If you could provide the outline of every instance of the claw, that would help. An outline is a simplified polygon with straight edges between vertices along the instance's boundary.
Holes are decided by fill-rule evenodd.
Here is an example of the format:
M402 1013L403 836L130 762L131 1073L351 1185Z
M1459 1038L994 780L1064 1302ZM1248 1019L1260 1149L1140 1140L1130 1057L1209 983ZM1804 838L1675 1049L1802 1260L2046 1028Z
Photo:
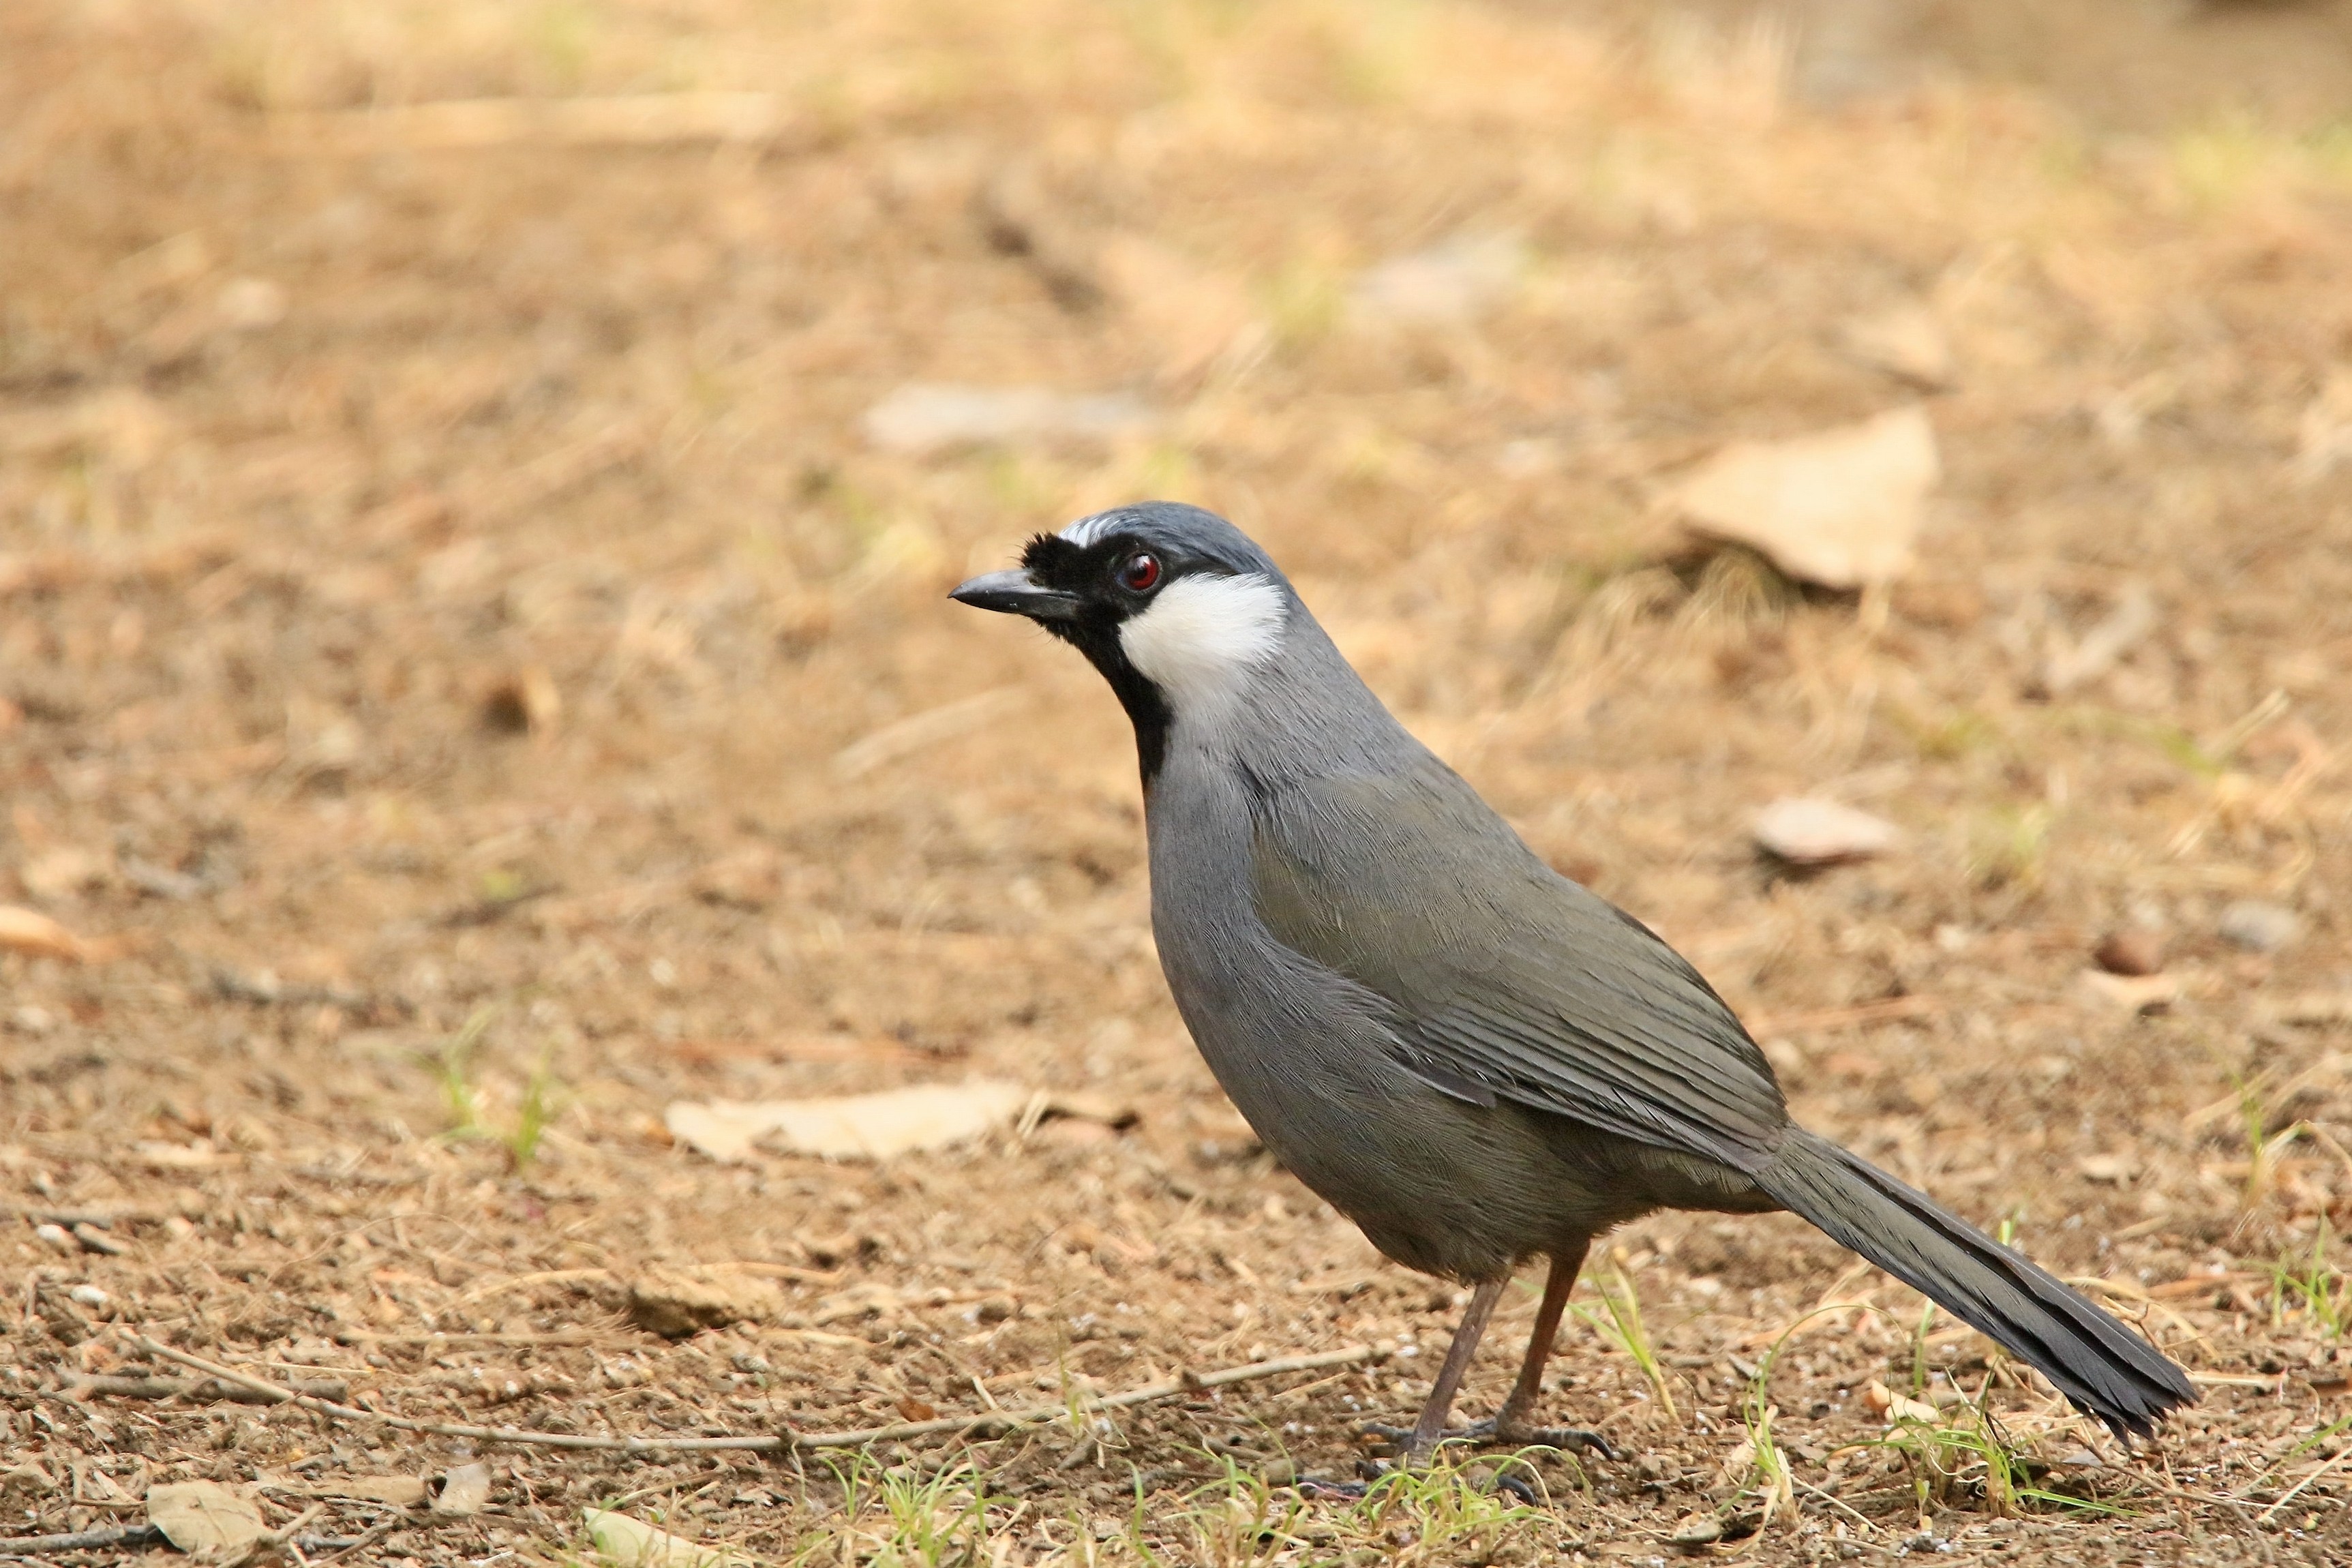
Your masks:
M1517 1447L1539 1447L1566 1450L1586 1450L1603 1459L1615 1460L1619 1456L1603 1436L1592 1430L1569 1427L1533 1427L1508 1436L1496 1435L1490 1440Z
M1301 1498L1348 1500L1361 1500L1369 1494L1368 1483L1361 1481L1341 1481L1301 1476L1292 1483L1295 1490Z

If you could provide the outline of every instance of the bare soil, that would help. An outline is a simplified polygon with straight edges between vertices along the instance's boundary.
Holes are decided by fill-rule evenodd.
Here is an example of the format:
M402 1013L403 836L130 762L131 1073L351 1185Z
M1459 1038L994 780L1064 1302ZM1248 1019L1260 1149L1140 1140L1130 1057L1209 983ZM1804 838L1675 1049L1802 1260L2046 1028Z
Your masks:
M265 1513L383 1561L559 1561L600 1503L771 1560L1029 1563L1633 1560L2323 1563L2352 1557L2341 1232L2352 1188L2352 163L2322 121L2344 6L2210 6L2010 31L1927 7L1853 45L1834 18L1431 3L779 6L720 0L331 6L16 0L0 21L0 900L59 921L78 953L0 952L1 1248L0 1535L132 1524L155 1481L258 1483ZM1380 1510L1259 1495L1249 1476L1354 1475L1363 1418L1407 1418L1450 1331L1456 1288L1402 1272L1259 1152L1184 1037L1154 963L1131 742L1108 692L1066 649L940 596L1038 529L1147 493L1200 500L1265 540L1382 695L1555 861L1674 939L1767 1041L1799 1114L2098 1290L2203 1379L2205 1401L2136 1455L1798 1222L1665 1215L1622 1233L1595 1272L1636 1292L1663 1382L1581 1317L1563 1334L1550 1414L1607 1433L1621 1459L1533 1464L1538 1508L1448 1523L1475 1490ZM1748 556L1696 551L1653 503L1679 468L1729 439L1796 432L1925 401L1945 460L1916 572L1888 595L1800 590ZM814 1458L640 1458L470 1443L282 1408L94 1392L89 1376L173 1375L125 1331L415 1418L622 1436L830 1430L985 1411L1360 1343L1379 1359L980 1441L884 1446L903 1518ZM978 1076L1107 1098L1132 1124L1068 1118L879 1165L770 1157L723 1166L670 1142L669 1102L844 1093ZM1129 395L1146 427L909 454L876 446L860 416L908 381ZM1465 235L1518 246L1508 287L1444 320L1378 322L1350 301L1363 268ZM1758 858L1751 814L1796 792L1830 792L1906 829L1899 853L1801 877ZM2006 1499L1980 1458L1906 1456L1874 1393L1986 1405L2042 1498ZM691 1268L754 1301L740 1322L671 1341L632 1321L630 1285ZM493 1466L489 1509L459 1516L323 1496L362 1476L435 1477L472 1457ZM1850 349L1858 316L1922 310L1952 351L1944 385L1904 382ZM2141 590L2155 625L2095 677L2053 694L2047 663ZM2173 999L2141 1012L2082 977L2115 932L2159 945ZM1507 1387L1536 1282L1520 1281L1463 1402L1484 1415ZM1758 1373L1786 1333L1764 1400L1797 1485L1759 1526ZM2270 952L2224 937L2249 900L2294 917ZM2242 58L2244 95L2165 91ZM626 98L635 129L535 106Z

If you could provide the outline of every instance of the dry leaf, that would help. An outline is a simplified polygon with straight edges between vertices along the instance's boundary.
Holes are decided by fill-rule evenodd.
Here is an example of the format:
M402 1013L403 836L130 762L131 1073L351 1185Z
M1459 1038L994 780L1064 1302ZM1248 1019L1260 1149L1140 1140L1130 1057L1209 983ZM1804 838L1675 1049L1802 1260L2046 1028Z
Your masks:
M657 1270L630 1283L627 1308L629 1318L636 1326L667 1338L682 1339L704 1330L726 1327L740 1321L770 1321L780 1314L782 1296L772 1282L758 1279L703 1278Z
M664 1120L672 1135L722 1162L746 1160L760 1144L781 1151L837 1158L884 1159L912 1151L947 1146L1011 1122L1028 1102L1031 1092L1019 1085L997 1080L975 1080L960 1085L934 1085L850 1097L763 1102L672 1102Z
M79 963L103 956L100 943L85 941L49 916L17 906L0 906L0 949L34 956L57 957Z
M312 1490L314 1495L343 1497L381 1502L398 1507L412 1507L425 1500L428 1490L425 1481L420 1476L393 1475L334 1479L320 1482Z
M1768 805L1756 818L1752 828L1758 844L1773 855L1794 865L1819 866L1870 857L1890 850L1901 842L1902 831L1890 822L1840 803L1817 797L1785 797Z
M222 1554L251 1546L266 1532L262 1517L254 1501L217 1483L203 1480L156 1486L145 1494L149 1521L161 1530L173 1545L184 1552Z
M441 1490L433 1500L433 1512L446 1516L469 1516L482 1510L488 1504L491 1481L489 1468L486 1464L476 1462L453 1467L446 1472Z
M2161 973L2144 976L2127 976L2088 968L2078 974L2075 984L2079 994L2091 1001L2136 1012L2154 1011L2169 1005L2182 997L2183 986L2179 977Z
M590 1509L583 1510L583 1521L598 1554L617 1568L744 1568L748 1560L723 1548L707 1545L664 1531L630 1516L613 1511Z
M1888 582L1908 570L1927 493L1939 477L1939 465L1933 428L1923 411L1906 407L1856 424L1784 441L1735 443L1702 463L1668 493L1665 502L1696 530L1752 546L1791 576L1836 589Z

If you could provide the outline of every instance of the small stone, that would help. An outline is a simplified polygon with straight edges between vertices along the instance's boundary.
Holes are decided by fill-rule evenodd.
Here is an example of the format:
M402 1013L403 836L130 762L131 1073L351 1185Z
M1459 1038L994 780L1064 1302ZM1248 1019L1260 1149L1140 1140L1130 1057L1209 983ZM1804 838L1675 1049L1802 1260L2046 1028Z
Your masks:
M2158 974L2164 967L2164 942L2158 933L2144 930L2127 930L2110 932L2098 944L2094 956L2099 967L2111 974L2141 977Z
M80 1254L81 1246L72 1234L63 1226L53 1223L44 1223L35 1227L34 1237L44 1245L61 1253Z
M1839 803L1817 797L1787 797L1774 802L1759 814L1752 827L1757 843L1772 855L1797 866L1819 866L1870 857L1894 848L1902 839L1902 831L1890 822Z
M2255 952L2274 952L2289 945L2300 935L2302 921L2293 910L2273 902L2247 900L2233 902L2223 910L2218 923L2219 933L2231 943Z
M2088 1155L2078 1162L2078 1170L2087 1180L2103 1184L2118 1185L2130 1180L2137 1171L2137 1162L2127 1155L2119 1153Z

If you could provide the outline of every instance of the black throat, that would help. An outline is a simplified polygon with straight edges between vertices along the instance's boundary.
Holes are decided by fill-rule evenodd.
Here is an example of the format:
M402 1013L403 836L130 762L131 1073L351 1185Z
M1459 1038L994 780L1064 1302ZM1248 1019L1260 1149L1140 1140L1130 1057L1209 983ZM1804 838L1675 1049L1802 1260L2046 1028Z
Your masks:
M1116 624L1098 625L1086 620L1046 625L1047 630L1073 644L1105 678L1132 722L1136 735L1140 775L1144 792L1149 795L1163 764L1172 715L1159 689L1137 671L1123 653Z
M1160 689L1135 669L1125 655L1118 633L1125 616L1120 608L1098 597L1093 590L1106 574L1110 561L1133 547L1132 542L1115 537L1090 547L1080 547L1057 535L1043 534L1033 540L1024 552L1023 565L1040 584L1080 595L1087 605L1076 620L1038 622L1047 632L1076 647L1108 681L1135 729L1142 788L1148 796L1164 763L1172 715Z

